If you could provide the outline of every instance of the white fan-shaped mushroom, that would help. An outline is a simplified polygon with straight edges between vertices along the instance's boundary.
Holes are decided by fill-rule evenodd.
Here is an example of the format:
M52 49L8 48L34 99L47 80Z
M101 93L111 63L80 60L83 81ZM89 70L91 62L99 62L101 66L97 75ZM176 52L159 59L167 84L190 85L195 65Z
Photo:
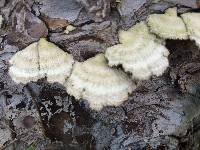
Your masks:
M155 37L150 35L150 33L141 34L140 30L138 30L138 33L136 32L132 35L129 36L129 42L121 40L123 42L122 44L118 44L108 48L105 55L109 61L109 65L112 66L122 65L122 66L126 72L128 72L132 73L132 75L133 79L142 80L148 79L150 76L154 75L158 76L162 74L168 66L168 61L167 57L169 54L168 50L162 45L159 43L155 41L157 41ZM122 36L127 36L127 34L124 34L119 38L123 39L127 38ZM125 31L128 32L132 32L130 31ZM143 29L141 25L142 31ZM133 37L132 39L131 41L131 37ZM134 27L131 28L134 29Z
M9 61L11 66L9 69L9 73L12 78L16 83L20 83L20 82L25 84L28 82L33 81L37 81L39 78L39 60L38 56L37 43L33 43L21 51L17 52Z
M200 13L186 13L181 15L186 25L190 39L195 41L198 47L200 47Z
M150 28L150 31L156 34L162 38L167 39L186 39L188 38L187 31L185 25L183 21L180 17L177 16L177 8L170 8L166 10L165 14L155 14L149 15L147 22Z
M51 82L58 82L62 84L64 83L66 78L68 78L71 72L74 61L72 56L68 54L63 51L58 47L52 43L49 42L44 39L40 39L40 41L32 44L27 47L23 50L16 53L10 60L11 68L10 66L9 73L12 78L16 83L20 83L20 82L25 84L28 82L33 81L37 81L38 79L46 76L48 81Z
M119 42L122 43L132 43L134 40L134 42L140 44L138 43L142 44L141 40L144 38L146 39L150 39L154 40L155 38L155 36L154 35L149 33L149 30L147 24L143 21L139 23L138 23L132 27L130 28L126 31L123 30L119 31Z
M73 96L77 99L84 99L88 100L89 103L91 108L97 110L101 109L104 106L112 105L117 106L119 105L128 98L128 93L132 92L135 88L135 86L132 81L128 78L126 74L119 70L113 69L108 66L105 58L103 54L100 54L96 56L87 60L87 61L81 63L77 61L74 65L74 67L71 75L67 81L65 85L68 93Z
M69 54L60 49L59 47L54 44L49 42L44 39L40 39L39 43L38 44L39 57L40 61L39 63L40 65L40 74L42 77L46 76L49 83L50 82L58 82L62 84L64 83L66 78L69 77L70 74L72 69L72 66L74 62L73 57Z

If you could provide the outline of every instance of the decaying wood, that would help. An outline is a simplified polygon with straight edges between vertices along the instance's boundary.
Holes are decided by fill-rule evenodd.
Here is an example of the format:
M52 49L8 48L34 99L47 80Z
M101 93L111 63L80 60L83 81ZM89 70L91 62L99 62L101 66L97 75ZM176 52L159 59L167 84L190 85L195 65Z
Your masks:
M39 149L98 149L122 150L127 149L166 149L198 149L199 143L199 111L200 105L199 101L200 89L200 51L193 40L167 40L166 45L170 52L169 59L169 69L160 77L152 77L151 79L140 82L138 88L130 95L128 100L118 107L106 107L99 112L89 110L88 102L78 102L66 93L65 87L57 83L48 83L44 78L34 83L30 83L35 95L32 95L25 85L15 84L8 75L8 61L17 51L26 47L30 44L42 37L46 37L52 42L59 46L65 51L70 53L74 56L76 60L83 61L101 52L104 52L106 48L119 43L118 38L117 31L121 29L125 30L129 28L139 21L144 20L151 14L160 13L162 15L167 8L177 6L178 15L187 12L199 12L198 5L196 5L196 0L187 1L178 0L174 1L170 0L155 1L147 0L122 0L117 2L113 1L97 0L96 2L89 0L66 1L62 0L44 0L42 4L40 0L31 1L15 0L0 0L0 13L4 18L0 34L0 122L10 129L12 135L4 146L9 145L10 150L14 147L19 150L24 149L31 145ZM41 118L43 130L45 137L37 132L38 127L33 118L38 113ZM69 32L68 34L64 33L65 27L68 23L76 27L76 30ZM16 118L25 118L21 123L26 125L22 127ZM53 26L51 21L57 19ZM66 5L72 8L66 10ZM48 16L51 20L43 18ZM5 126L0 126L1 131ZM38 109L33 104L34 101ZM56 24L60 21L60 25Z

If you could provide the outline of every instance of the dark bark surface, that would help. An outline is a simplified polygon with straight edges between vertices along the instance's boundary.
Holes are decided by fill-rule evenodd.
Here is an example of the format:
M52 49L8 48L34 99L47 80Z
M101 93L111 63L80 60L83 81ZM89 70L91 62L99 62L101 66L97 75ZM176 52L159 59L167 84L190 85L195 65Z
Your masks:
M72 97L67 94L63 86L57 83L50 84L44 79L25 85L15 84L9 76L8 71L9 66L8 61L10 57L33 42L39 40L40 37L47 37L47 39L73 55L76 60L83 61L99 53L104 52L107 47L118 43L117 33L119 29L127 29L138 21L145 20L149 14L154 12L159 13L170 7L177 6L179 13L190 11L199 11L198 6L195 0L188 1L175 0L177 1L165 0L156 1L146 0L121 0L121 2L116 2L112 0L35 0L0 0L0 13L4 18L3 25L0 29L0 134L4 134L3 139L0 137L0 141L4 141L3 149L12 150L22 150L31 146L40 150L85 150L100 150L104 149L113 150L137 150L166 149L195 150L200 148L200 81L200 51L195 45L193 41L166 40L166 45L170 52L170 66L166 72L160 77L153 77L149 80L140 82L138 88L130 95L128 100L118 107L105 107L101 111L97 112L90 110L86 101L77 101ZM68 34L64 33L65 27L71 23L76 29Z

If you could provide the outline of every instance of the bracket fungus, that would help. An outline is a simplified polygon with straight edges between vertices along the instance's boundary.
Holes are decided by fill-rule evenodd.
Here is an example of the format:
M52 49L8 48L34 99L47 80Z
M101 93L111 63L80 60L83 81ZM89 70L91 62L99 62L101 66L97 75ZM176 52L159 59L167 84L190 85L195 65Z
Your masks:
M9 73L12 78L16 83L20 83L20 82L25 84L31 81L37 81L39 78L39 61L38 54L37 43L33 43L24 49L18 52L11 58L9 62L11 66L10 65L9 72Z
M122 43L113 46L108 48L105 55L109 61L109 65L112 66L122 65L122 66L126 72L130 72L132 74L132 78L138 80L145 80L149 78L150 76L154 75L158 76L162 74L168 66L169 64L167 57L169 54L168 50L161 44L158 41L155 36L151 35L145 25L144 22L143 22L134 26L130 29L127 31L119 32L121 33L120 38L119 38ZM128 37L127 39L127 35L129 35ZM131 32L134 31L134 33Z
M195 41L198 47L200 47L200 13L184 13L186 14L182 14L181 17L182 17L184 22L185 22L188 32L190 39Z
M73 57L69 54L64 52L58 47L42 38L37 42L33 43L24 49L16 53L10 60L11 67L9 69L9 74L16 83L25 83L32 81L36 81L40 78L47 77L47 81L52 82L58 82L64 85L68 93L78 99L86 99L89 103L91 108L95 110L99 110L104 106L117 106L128 99L128 95L136 88L134 81L150 79L149 78L154 75L158 76L162 75L169 65L168 57L169 53L168 49L164 45L165 39L178 39L182 40L190 38L196 42L200 48L200 20L199 22L200 14L198 13L186 13L178 17L176 8L170 8L166 10L165 14L153 14L148 17L147 23L144 21L138 23L126 31L119 31L119 44L109 47L104 54L99 54L83 62L74 62ZM132 80L123 71L110 67L122 65L124 71L132 74ZM70 25L68 31L74 30ZM2 20L0 15L0 25Z
M170 8L165 11L165 14L153 14L149 15L148 19L147 20L148 26L150 27L150 31L155 34L159 36L164 39L188 39L188 35L187 32L186 27L183 21L180 17L177 16L177 8Z
M11 66L9 69L9 73L13 80L17 83L21 83L25 84L31 81L37 81L38 79L46 76L48 81L51 82L58 82L62 84L66 81L65 80L70 74L74 61L72 56L68 54L63 51L58 47L52 43L49 42L42 38L39 42L36 42L30 45L21 51L17 52L10 60L10 64Z
M91 108L96 110L100 110L103 106L112 106L110 105L118 106L124 101L128 99L128 93L130 93L136 88L135 84L131 81L126 74L119 70L111 68L108 66L105 58L103 54L98 54L98 55L85 61L86 62L75 62L74 67L71 75L68 79L65 85L68 93L73 96L77 99L84 99L88 100L89 103Z
M124 44L127 43L132 43L133 41L138 44L142 44L145 42L140 42L144 39L150 39L154 40L155 38L155 36L154 35L149 33L149 30L147 25L146 22L142 21L143 22L138 23L132 27L127 30L128 31L120 30L119 33L119 42Z
M49 42L44 39L40 39L40 40L38 43L39 60L40 70L40 76L42 77L46 76L48 82L58 82L62 84L64 83L67 77L69 77L70 74L72 69L72 66L74 62L73 57L59 48L59 47L54 44Z

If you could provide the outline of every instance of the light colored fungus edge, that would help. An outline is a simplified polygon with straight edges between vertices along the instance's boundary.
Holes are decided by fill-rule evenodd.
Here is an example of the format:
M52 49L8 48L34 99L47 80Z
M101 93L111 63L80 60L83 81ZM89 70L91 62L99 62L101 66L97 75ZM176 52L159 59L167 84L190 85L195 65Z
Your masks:
M188 39L188 33L185 22L184 21L181 17L178 16L177 11L177 7L172 7L174 8L167 8L164 13L160 14L150 14L147 19L147 24L151 33L156 35L163 39L169 39L176 40L174 39L184 40ZM176 21L177 23L173 25L178 26L179 24L179 29L175 28L176 27L166 26L169 24L166 22L167 23L162 22L162 21L166 19L168 18L168 21L171 22ZM169 32L168 30L165 30L169 28ZM173 20L173 21L171 20L172 18ZM162 27L165 26L167 27ZM162 23L160 23L161 21ZM162 20L159 20L160 19Z

